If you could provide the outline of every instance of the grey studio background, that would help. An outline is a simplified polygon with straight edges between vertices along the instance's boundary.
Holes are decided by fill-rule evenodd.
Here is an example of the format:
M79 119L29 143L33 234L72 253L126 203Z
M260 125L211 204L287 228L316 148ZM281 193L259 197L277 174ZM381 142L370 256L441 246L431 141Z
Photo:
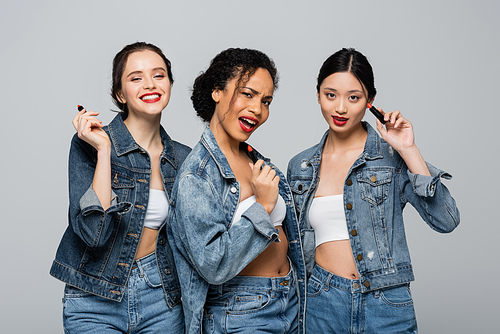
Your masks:
M498 99L500 7L497 1L260 1L81 1L2 1L0 15L0 64L1 158L1 216L0 333L62 333L62 283L50 277L48 272L62 234L67 225L67 159L70 140L74 132L71 122L78 103L100 112L102 121L107 124L114 115L109 94L112 58L124 45L137 41L147 41L159 45L172 62L175 80L171 101L162 118L162 124L174 139L193 146L202 132L203 124L196 118L189 99L192 81L218 52L229 47L247 47L260 49L274 59L281 74L281 82L272 105L270 119L249 141L269 157L284 171L288 161L294 154L316 143L327 128L316 101L315 81L319 68L326 57L343 47L354 47L367 55L373 66L378 94L374 104L388 110L399 109L414 125L417 143L426 160L451 173L455 178L446 184L452 191L461 211L461 226L449 235L434 233L418 216L412 207L408 207L405 215L408 240L416 276L412 289L421 333L497 333L499 260L498 175ZM365 119L375 125L374 118L367 112Z

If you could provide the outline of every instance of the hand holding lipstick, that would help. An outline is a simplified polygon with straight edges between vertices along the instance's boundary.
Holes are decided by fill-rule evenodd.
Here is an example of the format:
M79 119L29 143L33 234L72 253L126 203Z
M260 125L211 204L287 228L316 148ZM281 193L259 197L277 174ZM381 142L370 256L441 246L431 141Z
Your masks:
M103 126L101 121L95 117L100 113L92 111L87 111L84 107L79 105L78 108L78 112L72 122L74 127L78 133L78 137L93 146L96 150L107 149L110 147L110 141L107 133L103 130Z
M252 171L251 180L250 184L256 198L256 202L259 202L264 208L269 215L272 212L277 202L279 190L278 186L280 178L276 175L276 171L268 165L264 165L264 160L258 160L254 165L250 164Z

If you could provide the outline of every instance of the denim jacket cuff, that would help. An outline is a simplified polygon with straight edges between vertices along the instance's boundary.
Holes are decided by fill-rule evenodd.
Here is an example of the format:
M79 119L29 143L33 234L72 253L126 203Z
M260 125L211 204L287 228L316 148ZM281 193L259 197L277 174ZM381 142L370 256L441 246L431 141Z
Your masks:
M85 193L80 200L80 207L83 216L87 216L95 211L99 211L104 213L104 211L97 195L93 189L92 184ZM112 213L117 212L120 214L127 212L130 208L132 204L127 202L119 203L118 200L118 196L112 190L112 198L110 207L106 211L106 213Z
M264 208L260 203L256 202L245 211L242 215L244 217L251 221L257 231L266 237L270 240L278 236L278 230L274 226L271 220L269 215Z
M443 171L435 167L429 163L426 163L429 170L431 176L416 174L412 173L407 169L408 176L410 180L414 190L417 195L424 197L433 197L436 191L436 188L441 178L450 180L452 178L451 174Z

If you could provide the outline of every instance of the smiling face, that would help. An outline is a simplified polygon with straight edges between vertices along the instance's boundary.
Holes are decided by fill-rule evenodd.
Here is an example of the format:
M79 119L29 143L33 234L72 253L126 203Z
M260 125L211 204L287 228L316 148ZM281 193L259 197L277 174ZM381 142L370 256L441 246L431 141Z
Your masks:
M324 79L320 86L317 94L319 104L320 104L323 116L328 123L332 131L337 132L349 132L361 126L361 121L365 114L367 102L373 102L367 100L366 91L359 80L351 72L337 72Z
M269 107L273 98L274 86L271 76L267 70L259 68L255 72L247 81L243 80L239 83L240 87L238 87L238 78L231 79L223 90L217 89L212 92L212 97L216 103L215 111L210 122L210 127L220 145L223 142L237 143L246 141L255 130L266 121L269 115Z
M121 80L122 88L118 95L120 102L126 103L129 113L129 117L159 116L161 112L167 105L169 101L171 92L171 84L167 72L167 67L163 59L155 52L147 50L131 53L128 58L125 66Z

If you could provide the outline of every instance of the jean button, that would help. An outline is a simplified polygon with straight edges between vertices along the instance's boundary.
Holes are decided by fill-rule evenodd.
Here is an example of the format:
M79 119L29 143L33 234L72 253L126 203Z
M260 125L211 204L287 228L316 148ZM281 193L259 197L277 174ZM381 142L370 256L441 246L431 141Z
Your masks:
M232 192L230 193L234 193L233 194L237 192L237 188L233 186L234 187L231 187L230 191Z
M163 164L166 164L167 160L164 156L161 160L162 165Z
M358 283L353 283L353 289L358 289L360 286Z

